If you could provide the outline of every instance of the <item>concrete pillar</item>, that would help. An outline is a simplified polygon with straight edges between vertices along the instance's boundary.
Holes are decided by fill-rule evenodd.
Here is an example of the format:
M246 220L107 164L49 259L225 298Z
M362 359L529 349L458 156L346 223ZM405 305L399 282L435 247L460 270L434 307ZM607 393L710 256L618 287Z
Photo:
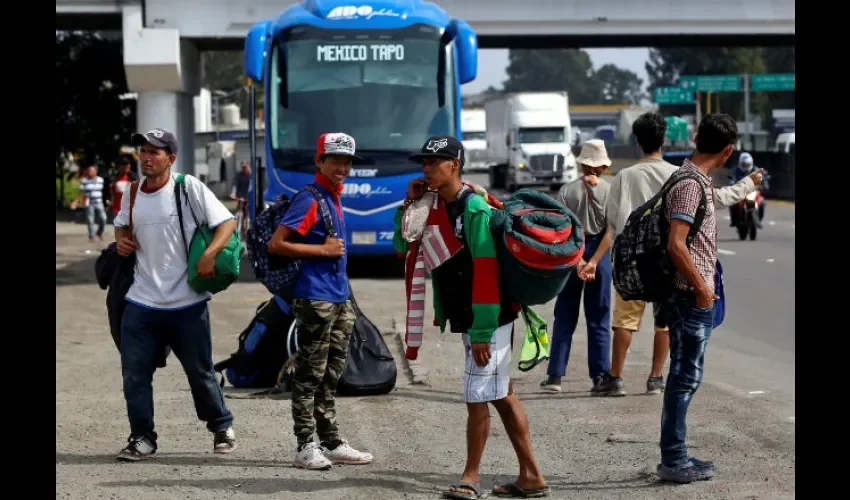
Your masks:
M161 128L173 132L179 141L179 151L174 171L195 175L194 114L193 96L189 93L156 91L139 92L137 104L137 131L145 132L154 128Z
M142 133L154 128L163 128L174 133L179 141L180 149L174 171L195 175L194 116L193 97L200 92L200 54L191 42L181 39L177 29L149 29L142 26L141 5L128 5L123 7L123 35L125 71L129 89L138 94L137 109L137 129Z

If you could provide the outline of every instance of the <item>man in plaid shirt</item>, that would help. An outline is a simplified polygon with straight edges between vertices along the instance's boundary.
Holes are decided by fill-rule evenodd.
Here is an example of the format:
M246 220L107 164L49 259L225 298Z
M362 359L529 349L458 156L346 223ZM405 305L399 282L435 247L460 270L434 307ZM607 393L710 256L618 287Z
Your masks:
M717 253L717 227L714 205L714 192L710 175L714 169L722 167L731 155L738 140L737 124L730 116L723 114L709 114L699 123L696 139L696 151L690 160L686 160L674 177L690 173L696 178L687 177L680 180L667 194L665 215L669 222L668 252L677 270L674 291L662 309L670 332L670 368L664 396L660 435L661 462L656 470L662 479L682 483L711 478L714 474L714 463L689 456L686 444L686 418L689 405L702 380L705 350L713 327L715 292L714 288ZM703 196L705 197L705 215L689 249L686 238L695 219Z

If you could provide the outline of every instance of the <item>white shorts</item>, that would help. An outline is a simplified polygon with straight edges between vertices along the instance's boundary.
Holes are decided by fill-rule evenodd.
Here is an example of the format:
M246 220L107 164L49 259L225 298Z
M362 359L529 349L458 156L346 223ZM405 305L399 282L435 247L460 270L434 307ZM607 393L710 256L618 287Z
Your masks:
M488 365L481 367L475 363L468 334L462 335L465 352L465 368L463 380L464 387L463 392L464 401L468 403L483 403L499 400L507 397L509 388L510 380L513 322L497 328L494 332L491 339L491 357Z

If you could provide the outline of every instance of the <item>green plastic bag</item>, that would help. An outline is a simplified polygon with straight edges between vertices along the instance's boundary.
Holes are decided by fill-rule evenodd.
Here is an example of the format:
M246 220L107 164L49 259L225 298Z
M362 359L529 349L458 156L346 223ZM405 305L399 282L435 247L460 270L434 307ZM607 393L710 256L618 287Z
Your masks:
M239 278L241 259L245 251L238 232L234 231L229 242L215 259L215 276L211 278L204 278L197 275L197 267L199 260L213 239L214 231L206 224L201 224L193 210L186 187L184 174L178 174L175 183L175 194L181 232L185 245L187 240L184 231L182 209L181 194L186 197L190 212L197 228L187 246L188 276L189 285L197 292L201 293L208 292L214 294L224 290Z
M526 325L525 334L520 353L520 358L518 364L519 370L525 372L529 371L539 364L549 359L549 344L547 332L547 323L535 312L527 306L522 306L522 315Z

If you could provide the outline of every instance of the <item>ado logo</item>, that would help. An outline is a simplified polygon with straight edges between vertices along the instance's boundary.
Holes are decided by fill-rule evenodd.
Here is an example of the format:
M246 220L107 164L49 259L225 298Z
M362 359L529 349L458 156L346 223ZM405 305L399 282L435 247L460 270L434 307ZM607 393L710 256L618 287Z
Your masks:
M347 183L343 185L343 196L355 198L368 198L377 195L384 195L391 194L391 191L383 186L374 187L368 183Z
M363 18L370 19L377 16L396 17L400 17L400 14L390 9L383 8L379 10L375 10L371 5L361 5L359 6L341 6L333 8L327 15L327 19L352 19L361 17Z

